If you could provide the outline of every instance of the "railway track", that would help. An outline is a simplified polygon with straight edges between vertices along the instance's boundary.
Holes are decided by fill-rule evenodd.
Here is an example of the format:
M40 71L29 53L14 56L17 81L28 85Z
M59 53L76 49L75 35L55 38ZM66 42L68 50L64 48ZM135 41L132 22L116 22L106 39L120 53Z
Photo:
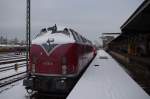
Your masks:
M2 78L0 78L0 88L13 83L20 80L24 79L26 76L26 72L24 72L26 71L22 72L9 76Z
M1 58L0 61L12 60L15 59L24 58L26 57L8 57L6 58Z
M23 64L19 66L18 69L15 70L13 66L12 65L8 66L5 66L1 68L2 73L1 71L0 73L0 87L2 87L13 83L17 81L21 80L26 77L26 69L25 65L26 67L25 63L20 63Z
M25 57L25 55L21 55L9 54L0 54L0 58L4 58L17 57Z
M0 66L2 64L6 64L10 63L17 62L25 61L27 59L25 58L19 58L21 59L17 58L15 59L9 60L5 61L7 60L3 61L0 61Z
M1 72L13 69L15 68L15 64L13 65L4 67L0 67L0 72ZM18 68L23 67L27 66L26 65L26 63L20 63L22 64L18 64Z
M26 67L25 69L26 64L25 60L26 60L25 56L21 55L17 55L9 54L4 55L0 54L0 88L3 88L1 89L5 88L5 85L7 88L7 85L14 83L25 78L26 76ZM16 66L17 68L15 68L15 64L17 64L17 66Z
M24 55L20 55L8 54L0 54L0 65L3 64L11 63L16 62L18 62L26 60L26 57Z

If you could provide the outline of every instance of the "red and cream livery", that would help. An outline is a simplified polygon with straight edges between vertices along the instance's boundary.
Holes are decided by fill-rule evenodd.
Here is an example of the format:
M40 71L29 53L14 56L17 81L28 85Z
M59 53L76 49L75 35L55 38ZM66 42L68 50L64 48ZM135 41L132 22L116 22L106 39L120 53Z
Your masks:
M75 81L79 75L84 69L94 56L94 52L93 47L91 42L82 36L72 29L65 28L61 30L58 30L56 25L47 29L42 29L40 33L32 42L31 48L30 51L30 58L29 63L30 63L28 72L29 74L28 78L24 80L24 84L28 90L29 89L45 92L68 92L72 87Z

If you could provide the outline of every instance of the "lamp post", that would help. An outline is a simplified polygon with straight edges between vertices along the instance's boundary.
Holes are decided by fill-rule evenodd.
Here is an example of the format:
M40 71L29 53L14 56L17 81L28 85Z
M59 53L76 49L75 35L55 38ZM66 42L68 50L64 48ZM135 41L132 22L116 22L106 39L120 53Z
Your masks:
M26 0L26 62L27 68L26 69L28 72L28 66L29 64L28 60L29 62L30 50L30 45L31 42L30 38L31 40L30 35L30 29L31 31L30 23L31 25L30 20L30 0Z

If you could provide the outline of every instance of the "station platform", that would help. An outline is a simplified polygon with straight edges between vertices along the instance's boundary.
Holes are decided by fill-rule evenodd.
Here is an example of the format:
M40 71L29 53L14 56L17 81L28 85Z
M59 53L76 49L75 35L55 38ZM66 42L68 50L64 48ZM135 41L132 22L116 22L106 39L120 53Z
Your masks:
M95 58L82 76L73 89L68 96L67 99L150 99L150 96L133 80L125 71L120 65L120 64L115 61L112 57L103 50L99 50L96 57Z

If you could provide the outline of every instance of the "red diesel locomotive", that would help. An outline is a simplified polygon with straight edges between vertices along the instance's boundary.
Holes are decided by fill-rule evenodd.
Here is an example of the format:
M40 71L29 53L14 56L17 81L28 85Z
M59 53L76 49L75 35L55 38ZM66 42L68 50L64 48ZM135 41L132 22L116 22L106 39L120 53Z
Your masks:
M77 78L80 74L85 68L90 61L91 61L95 54L93 46L91 42L82 36L72 29L64 28L62 30L58 30L56 25L54 26L46 29L42 29L41 31L36 38L32 41L32 45L31 45L29 62L28 71L28 76L23 82L24 86L26 86L27 91L28 89L43 92L58 92L65 93L69 91L72 87Z

